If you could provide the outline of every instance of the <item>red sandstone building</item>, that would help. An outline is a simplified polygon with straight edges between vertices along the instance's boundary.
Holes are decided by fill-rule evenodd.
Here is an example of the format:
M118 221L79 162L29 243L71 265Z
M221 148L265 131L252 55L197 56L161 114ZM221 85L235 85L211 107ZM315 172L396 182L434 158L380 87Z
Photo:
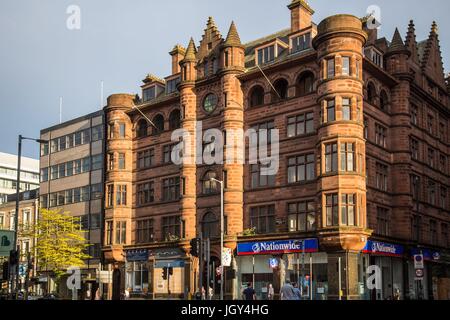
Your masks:
M341 289L342 299L448 299L450 283L449 228L449 89L440 53L437 27L434 22L428 39L418 43L412 21L405 39L396 30L391 41L377 36L377 30L368 28L365 20L349 15L331 16L317 25L312 22L313 10L304 0L295 0L288 6L291 13L291 27L247 44L242 44L234 22L224 39L210 17L198 48L192 39L186 49L178 45L171 52L173 73L164 79L149 75L143 82L142 98L125 94L111 95L105 108L106 125L105 220L103 252L105 267L114 270L110 296L117 297L127 287L135 294L185 297L198 291L199 259L191 256L190 240L201 235L212 240L212 266L219 266L220 189L210 178L225 181L225 245L235 251L232 266L225 269L225 292L227 298L238 298L245 282L253 282L259 298L266 298L268 283L274 284L276 293L286 279L303 283L303 295L318 299L338 299ZM175 165L171 163L172 132L181 127L196 137L197 121L201 121L204 130L216 128L224 132L235 129L278 129L280 137L279 172L274 176L261 176L261 165L240 164L208 165ZM381 289L369 290L365 284L369 265L379 266L381 273ZM421 252L426 260L423 279L417 280L413 257ZM162 278L162 267L174 267L169 282ZM218 292L219 284L213 270L211 286ZM197 148L211 147L204 143Z

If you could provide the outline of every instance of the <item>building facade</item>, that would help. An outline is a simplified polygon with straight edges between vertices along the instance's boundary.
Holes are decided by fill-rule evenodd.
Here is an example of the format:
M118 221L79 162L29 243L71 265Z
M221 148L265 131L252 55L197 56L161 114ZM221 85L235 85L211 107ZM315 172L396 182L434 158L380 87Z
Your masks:
M211 239L210 285L218 294L219 283L215 268L220 265L220 187L211 177L224 182L225 246L233 250L232 264L224 270L226 298L240 298L241 289L249 282L254 283L259 298L265 298L268 284L274 284L276 294L286 279L301 283L304 296L314 299L449 299L449 134L449 79L445 78L436 23L432 26L429 38L421 42L416 40L413 21L409 26L405 40L396 29L391 41L378 37L376 29L370 29L367 20L344 14L327 18L317 25L312 22L313 10L304 0L293 0L288 7L291 13L291 27L245 45L241 42L235 23L223 38L211 17L198 47L192 38L187 48L177 45L171 52L172 74L163 79L150 75L143 81L142 97L120 93L110 96L104 110L106 131L105 166L104 265L113 271L109 297L116 298L128 287L133 293L163 297L187 297L206 285L207 274L203 263L191 255L190 240L200 236ZM278 155L278 173L266 176L264 169L273 164L263 157L252 165L249 156L252 147L247 138L244 145L234 145L231 131L255 129L258 139L269 141L273 155ZM226 152L242 160L218 164L196 161L196 154L187 154L188 149L207 154L220 153L221 141ZM381 272L379 289L371 289L366 285L371 265ZM172 134L176 129L183 129L184 150L180 153ZM271 133L273 128L279 131L279 151L272 150ZM421 253L426 260L423 268L416 268L413 257ZM218 129L222 134L213 138L204 136L208 129ZM165 267L173 268L169 278L161 276ZM175 164L178 157L184 157L182 164ZM205 282L198 282L200 272Z
M96 273L99 269L101 254L103 210L104 152L104 116L102 110L94 113L42 130L40 138L49 142L41 145L40 172L40 204L42 208L67 212L75 217L79 218L82 229L86 231L87 241L90 245L88 254L92 257L86 261L84 269L82 270L83 288L82 292L86 292L88 288L95 292L96 288L91 288L92 284L96 282ZM63 285L60 289L60 295L71 297L71 294ZM53 285L49 285L50 293L54 290Z
M0 152L0 204L7 202L7 196L16 193L17 169L17 156ZM34 190L39 188L39 161L32 158L22 157L21 172L21 180L20 191L25 191Z
M18 219L19 225L18 232L19 230L18 245L20 249L19 261L20 265L19 272L19 284L21 289L25 290L27 287L29 291L39 292L39 286L36 277L36 260L34 262L36 238L31 236L29 227L35 224L38 218L39 204L39 190L32 190L20 193L19 198L19 214ZM4 230L15 231L16 194L8 195L6 203L0 204L0 230ZM8 279L7 274L3 274L5 268L2 268L2 284L6 285ZM0 266L8 262L8 257L0 257ZM16 272L10 270L9 275Z

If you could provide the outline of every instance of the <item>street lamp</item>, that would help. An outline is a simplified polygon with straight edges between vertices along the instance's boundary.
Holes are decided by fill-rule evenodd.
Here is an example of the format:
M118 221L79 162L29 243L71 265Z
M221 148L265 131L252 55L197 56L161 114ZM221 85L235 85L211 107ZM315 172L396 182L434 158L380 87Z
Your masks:
M18 254L15 255L20 257L20 254L18 247L18 227L19 221L18 216L19 218L20 190L21 163L22 145L22 141L27 140L34 141L40 144L44 144L49 142L47 140L37 139L24 137L21 135L19 135L18 140L18 160L17 169L16 192L15 214L14 221L14 233L15 233L13 250ZM19 258L16 264L15 280L15 290L18 294L19 284L19 274L20 258ZM11 281L11 289L13 286L14 281ZM12 266L10 265L10 271Z
M224 284L223 286L224 278L224 268L223 263L224 241L224 181L221 181L211 177L210 181L215 182L220 184L221 188L221 215L220 224L221 244L220 255L221 255L220 259L221 263L220 286L220 300L224 300Z

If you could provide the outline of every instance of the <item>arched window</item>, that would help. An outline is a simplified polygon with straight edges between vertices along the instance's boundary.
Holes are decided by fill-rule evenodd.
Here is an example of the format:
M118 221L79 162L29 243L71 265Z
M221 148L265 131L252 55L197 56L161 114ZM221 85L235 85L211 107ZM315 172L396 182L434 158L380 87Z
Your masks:
M370 104L375 105L376 91L376 89L373 83L370 82L368 85L367 92L367 100Z
M275 102L286 99L287 98L288 90L288 84L287 80L283 79L279 79L274 83L274 87L276 91L276 92L273 93L273 101Z
M382 90L380 94L380 108L385 111L388 111L389 105L389 99L387 94L386 91Z
M202 237L211 239L218 238L220 235L220 231L219 220L215 213L209 212L204 215L204 216L202 220Z
M309 94L313 92L314 77L313 73L308 71L300 75L297 82L296 90L296 94L297 96L301 96Z
M139 138L144 137L148 135L148 124L146 120L144 119L140 119L137 126L137 137Z
M204 176L202 180L203 194L207 195L214 194L218 192L218 183L215 181L210 180L213 179L211 178L217 179L217 177L216 173L212 171L208 171Z
M179 109L175 109L177 110L172 111L169 117L169 122L170 130L174 130L180 128L181 126L181 114Z
M260 86L256 86L251 90L250 97L250 107L254 107L263 105L264 103L264 97L265 93L263 88Z
M163 132L164 130L164 118L163 116L159 114L160 115L155 116L153 120L153 125L154 123L155 127L153 127L153 135L157 135Z

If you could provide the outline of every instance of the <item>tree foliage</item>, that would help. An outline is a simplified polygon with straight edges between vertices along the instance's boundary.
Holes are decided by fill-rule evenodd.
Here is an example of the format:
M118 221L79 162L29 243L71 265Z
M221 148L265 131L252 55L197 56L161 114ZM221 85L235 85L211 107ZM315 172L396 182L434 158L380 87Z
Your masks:
M58 280L64 275L69 267L84 267L84 260L91 258L86 252L89 245L86 240L85 233L81 228L79 220L68 213L59 211L41 209L38 220L32 228L28 232L36 238L36 259L40 270L53 271Z

